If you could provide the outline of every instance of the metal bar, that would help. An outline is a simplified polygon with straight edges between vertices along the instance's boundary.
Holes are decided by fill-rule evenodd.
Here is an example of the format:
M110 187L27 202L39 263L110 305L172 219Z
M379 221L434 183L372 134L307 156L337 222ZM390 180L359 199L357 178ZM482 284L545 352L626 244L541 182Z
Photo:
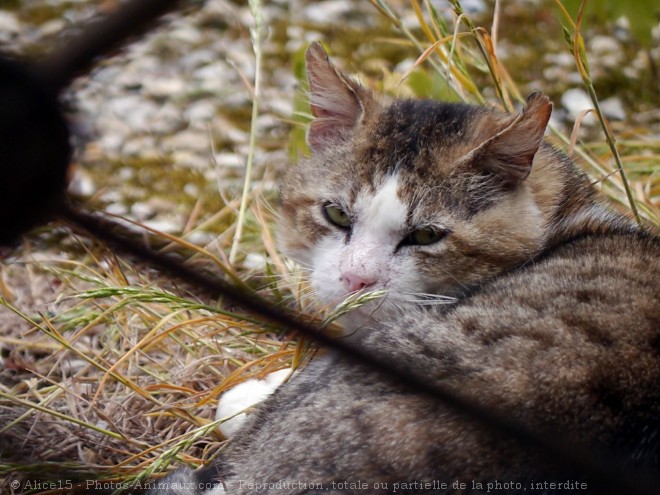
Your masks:
M154 20L174 9L181 4L183 0L134 0L123 4L114 12L92 22L84 28L82 33L76 36L62 47L56 49L34 65L33 70L37 78L41 80L44 86L55 93L59 92L69 85L73 79L88 70L98 57L104 56L124 43L132 36L136 35L147 29Z

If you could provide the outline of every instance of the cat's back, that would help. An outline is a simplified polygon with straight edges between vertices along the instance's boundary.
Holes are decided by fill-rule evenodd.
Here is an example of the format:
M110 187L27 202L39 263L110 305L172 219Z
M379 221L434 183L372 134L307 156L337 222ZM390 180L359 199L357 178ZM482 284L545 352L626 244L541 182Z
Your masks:
M567 319L565 327L579 334L586 331L581 323L592 321L592 326L617 332L621 329L621 338L632 332L645 321L656 324L655 328L660 332L660 307L658 303L660 292L660 238L652 233L631 228L626 231L616 231L587 235L579 235L547 250L516 269L479 288L455 308L468 313L483 306L498 321L497 326L502 326L502 318L510 313L511 306L518 307L510 328L520 327L523 314L538 322L556 323Z
M363 346L386 362L405 363L413 374L464 394L490 409L507 415L534 431L557 436L570 443L584 443L615 450L630 462L657 468L659 448L647 440L660 434L660 240L651 234L631 231L578 237L551 249L524 265L482 286L449 310L441 309L406 311L374 326L364 335ZM482 428L438 402L405 389L368 368L337 357L323 358L277 393L229 454L238 461L231 469L238 480L248 477L265 481L277 473L277 480L311 479L332 487L332 480L359 480L389 484L387 492L392 492L392 483L417 479L491 481L505 477L526 483L531 479L558 479L562 474L503 435Z
M491 380L498 386L486 392L494 406L505 408L524 402L520 416L552 425L573 423L578 430L582 414L593 419L602 414L603 425L626 410L642 414L643 404L654 406L660 412L660 253L660 236L632 228L627 230L578 236L549 249L519 267L488 282L448 310L424 311L401 316L398 321L374 329L365 339L365 345L382 349L385 345L394 356L397 346L408 339L420 342L417 353L421 358L410 362L419 373L430 370L442 380L459 384L464 382L484 383ZM457 363L456 372L447 374L447 363ZM430 360L422 356L435 352Z

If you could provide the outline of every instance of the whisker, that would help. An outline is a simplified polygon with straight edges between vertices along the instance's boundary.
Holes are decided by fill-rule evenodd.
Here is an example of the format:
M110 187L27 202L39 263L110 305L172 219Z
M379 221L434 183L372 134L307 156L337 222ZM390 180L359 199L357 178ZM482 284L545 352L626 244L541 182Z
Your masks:
M396 302L411 303L424 306L453 304L458 301L458 298L439 294L426 293L404 292L403 294L410 297L398 297Z

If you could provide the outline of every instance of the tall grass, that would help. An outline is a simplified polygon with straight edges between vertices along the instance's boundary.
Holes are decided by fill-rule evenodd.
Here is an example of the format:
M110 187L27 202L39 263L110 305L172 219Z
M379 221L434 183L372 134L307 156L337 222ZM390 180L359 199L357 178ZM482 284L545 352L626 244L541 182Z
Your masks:
M487 73L490 80L488 84L495 92L499 104L505 111L513 111L514 102L522 103L525 97L497 55L497 30L502 26L500 1L496 0L492 26L479 26L463 8L459 0L449 0L456 17L452 26L440 15L430 0L410 0L411 6L419 23L419 31L424 37L423 41L404 23L403 16L386 0L369 0L375 7L419 54L417 60L403 76L402 81L413 71L427 64L442 77L446 79L448 85L461 100L481 104L485 102L483 94L484 84L479 84L473 75ZM578 118L572 133L567 135L553 125L549 126L557 144L568 147L569 151L613 199L627 206L641 225L643 217L655 224L659 222L658 209L660 186L657 140L648 142L648 160L643 159L637 150L632 150L631 165L627 166L611 127L603 114L589 69L582 30L582 16L585 0L583 0L577 19L573 19L559 0L555 0L558 15L565 24L563 35L574 58L576 68L590 97L609 151L609 156L593 152L602 148L599 142L576 146L576 139L582 119ZM633 184L628 177L628 170L633 178Z

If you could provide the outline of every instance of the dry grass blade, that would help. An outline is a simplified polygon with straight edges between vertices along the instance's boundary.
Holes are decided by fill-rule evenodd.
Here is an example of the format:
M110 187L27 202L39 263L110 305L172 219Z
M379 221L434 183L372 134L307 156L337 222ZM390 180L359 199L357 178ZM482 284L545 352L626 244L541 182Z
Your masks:
M574 24L572 19L559 0L555 0L559 5L563 15L568 19L570 23L574 28L572 35L573 44L572 45L574 59L577 67L594 107L598 119L605 134L606 140L616 164L625 192L630 208L639 225L643 225L636 204L614 137L603 113L592 81L589 72L583 37L580 32L586 0L582 0L580 6L576 22Z
M401 77L401 78L397 84L397 86L403 83L409 76L413 72L422 64L427 60L430 55L436 51L439 47L443 45L449 41L455 40L458 35L453 36L447 36L436 41L428 47L406 71Z
M33 409L78 425L114 438L129 442L132 440L114 432L99 427L90 423L87 423L78 419L59 412L52 409L47 408L35 403L22 400L0 391L0 398L2 398L25 407L29 409Z
M293 359L301 360L299 344L275 337L260 319L211 302L190 299L161 288L167 281L154 279L148 273L117 258L102 247L86 245L87 259L69 260L48 264L38 263L3 267L5 280L11 281L15 271L29 269L40 277L55 279L64 292L58 299L59 309L54 316L30 316L3 299L1 304L14 312L32 333L31 340L0 338L4 342L29 356L48 351L46 359L38 357L31 366L34 374L58 372L50 363L59 361L77 363L74 374L47 378L54 383L63 380L42 402L30 397L31 389L1 389L0 404L12 405L12 414L4 409L2 438L12 442L32 430L34 435L43 435L44 424L31 421L35 412L58 423L58 429L72 445L94 434L99 453L87 452L94 464L114 466L102 472L112 478L125 480L128 472L135 472L135 479L143 479L169 459L176 458L198 463L223 445L220 434L210 435L216 439L209 443L208 433L218 425L212 421L217 390L245 379L288 366ZM65 450L50 449L40 454L60 474L70 456ZM77 387L83 387L77 396L86 400L69 412L71 402L61 390L71 389L70 399ZM17 472L14 463L0 464L0 473ZM212 262L210 254L200 248L196 254ZM271 221L265 211L259 210L262 223ZM73 468L68 472L73 476L90 476L87 471L78 475ZM164 239L179 244L174 236L162 235ZM282 275L286 275L285 265L278 261ZM271 284L281 283L278 276ZM102 452L102 459L94 459Z
M250 10L254 20L254 25L251 29L252 44L255 56L255 67L254 90L251 117L251 122L248 154L246 166L244 183L234 237L229 255L229 261L232 265L236 262L239 246L241 240L249 194L249 188L252 178L252 172L256 145L257 129L257 121L259 113L259 101L261 94L262 43L265 35L264 20L261 10L261 4L259 0L249 0Z
M568 155L572 157L575 153L576 146L578 138L579 131L583 120L586 116L594 111L593 109L587 109L580 112L576 118L575 122L570 138L570 142L567 151Z
M250 290L249 288L230 265L224 263L205 249L193 243L187 241L179 237L163 232L128 218L106 213L109 216L143 229L155 234L158 238L165 239L173 243L202 255L210 260L228 276L234 284L245 290Z

